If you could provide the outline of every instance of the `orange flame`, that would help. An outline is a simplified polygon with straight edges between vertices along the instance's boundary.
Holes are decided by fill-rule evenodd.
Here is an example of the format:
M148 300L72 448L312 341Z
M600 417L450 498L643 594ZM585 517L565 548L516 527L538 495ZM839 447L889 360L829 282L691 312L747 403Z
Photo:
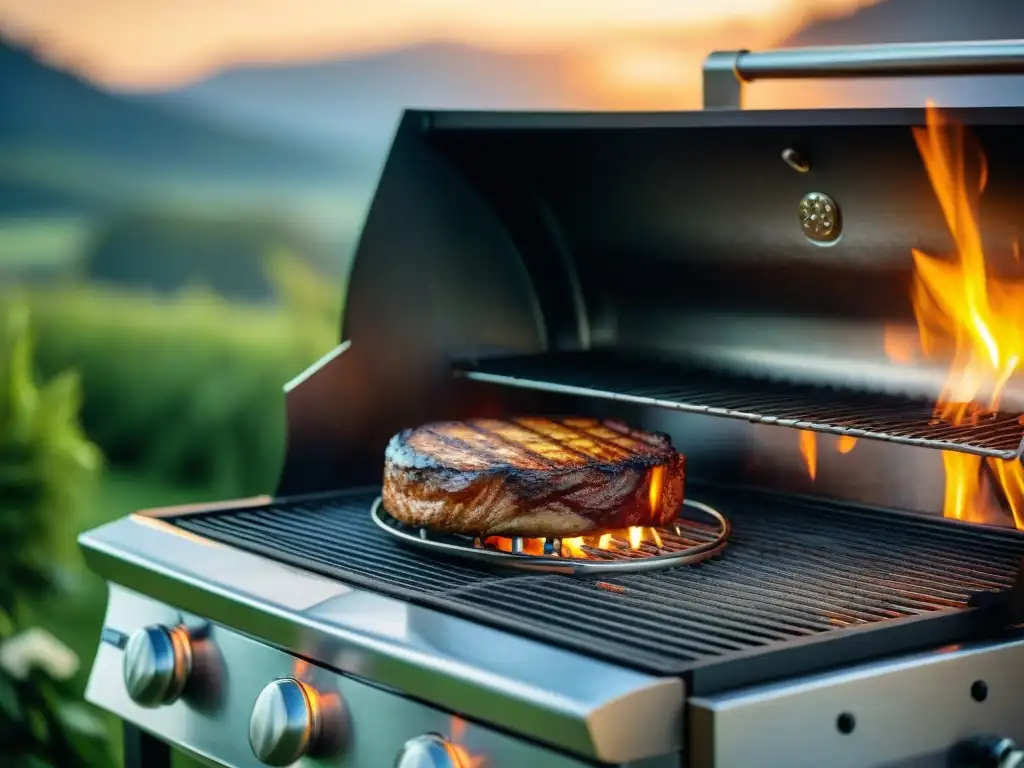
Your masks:
M839 437L836 446L836 450L841 454L849 454L855 447L857 442L856 438L844 435Z
M807 469L807 471L812 481L815 480L817 472L817 444L816 433L809 431L801 430L799 434L799 441L800 451Z
M449 736L445 746L449 758L456 768L485 768L487 758L472 755L463 744L467 727L466 722L460 718L453 716L450 721Z
M624 549L639 550L646 542L660 549L664 544L656 528L651 527L633 526L631 527L611 530L598 535L567 538L560 539L561 550L559 554L563 557L585 559L589 557L584 548L607 550ZM523 538L523 554L544 555L545 538ZM512 552L512 538L494 536L485 538L483 544L503 552Z
M627 549L638 550L647 542L659 549L663 548L663 542L656 528L643 526L631 527L606 531L597 535L561 539L559 556L583 559L590 557L583 547L604 550ZM660 501L663 488L665 468L657 465L651 470L648 491L648 499L652 510L656 509ZM483 539L483 545L505 552L513 552L513 538L493 536ZM542 538L524 538L522 553L532 555L544 555L546 540Z
M1004 387L1019 368L1024 347L1024 283L1001 280L988 275L976 204L988 181L988 163L979 149L980 164L976 185L967 182L967 134L964 126L951 121L929 102L926 111L926 126L913 129L913 135L955 246L955 259L943 259L913 250L914 275L912 300L918 327L921 353L928 359L952 360L934 416L956 426L974 424L997 411ZM992 516L980 457L952 452L942 452L946 478L944 515L973 522L991 522ZM1020 462L990 462L995 480L1008 502L1017 527L1022 527L1024 504L1024 469ZM894 359L891 340L887 336L886 349Z
M924 354L934 357L953 350L953 358L942 395L935 410L938 417L958 425L998 409L1001 392L1019 366L1024 345L1024 285L997 281L988 277L978 219L965 177L965 128L948 120L931 104L927 105L927 126L912 131L955 245L957 259L953 261L932 257L914 249L915 278L912 296ZM982 192L988 173L983 171L977 187Z

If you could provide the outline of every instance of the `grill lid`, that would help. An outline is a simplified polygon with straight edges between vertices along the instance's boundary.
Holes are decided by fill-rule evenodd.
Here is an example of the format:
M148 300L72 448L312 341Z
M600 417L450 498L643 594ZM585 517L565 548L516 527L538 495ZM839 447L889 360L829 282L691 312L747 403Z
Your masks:
M924 109L861 109L857 110L582 114L407 112L400 125L358 243L345 306L343 337L352 347L289 393L289 448L280 496L378 482L381 452L392 434L419 423L497 413L556 412L552 399L480 392L451 377L451 361L600 349L619 355L700 360L708 371L726 370L738 379L717 400L708 397L704 373L675 382L645 404L785 425L1004 458L1019 456L1022 434L1013 417L1024 410L1024 391L1009 386L1002 401L1007 415L957 434L928 423L925 407L906 398L935 399L944 383L944 370L923 372L886 356L886 331L917 326L910 298L914 249L939 256L954 251L949 229L910 129L925 123ZM1001 277L1021 270L1013 248L1024 213L1024 154L1019 137L1024 108L958 110L957 114L984 150L987 172L979 223L989 273ZM738 54L724 72L728 77L805 76L822 59L836 72L912 66L923 72L957 57L975 72L991 53L994 72L1023 62L1019 42L997 46L943 47ZM869 372L867 391L894 395L893 401L863 397L854 407L802 390L762 397L758 376L810 388L850 385L852 371ZM628 401L645 383L608 387L603 372L587 393ZM562 383L548 377L546 391Z

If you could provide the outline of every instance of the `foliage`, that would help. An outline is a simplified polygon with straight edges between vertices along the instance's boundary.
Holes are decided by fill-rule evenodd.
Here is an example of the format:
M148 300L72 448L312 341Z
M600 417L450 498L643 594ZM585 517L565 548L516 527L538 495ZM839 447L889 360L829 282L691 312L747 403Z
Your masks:
M84 256L82 267L85 279L114 286L160 293L173 293L196 286L209 289L222 296L240 301L267 302L274 299L274 288L263 269L269 254L287 248L298 263L298 254L308 255L314 248L297 230L274 216L217 218L206 216L163 213L133 213L112 219L101 227Z
M57 546L53 536L67 528L61 524L80 510L91 482L100 468L100 454L84 435L77 420L81 401L78 378L72 373L62 373L41 387L36 382L33 369L33 344L24 306L8 306L0 321L0 745L4 749L5 766L57 766L65 768L111 764L102 739L102 728L83 706L73 701L69 680L77 668L77 657L43 630L22 627L30 603L59 594L61 587L52 570Z
M337 315L330 324L293 308L240 306L205 292L193 291L167 298L91 288L64 288L34 293L31 298L39 340L38 361L44 373L75 367L81 375L85 396L83 418L87 431L114 463L149 468L160 476L221 489L226 493L270 491L275 484L283 443L283 385L337 343Z
M281 247L270 251L264 265L264 271L280 303L288 312L294 321L305 327L331 328L332 341L340 325L343 302L343 290L335 281L327 279L304 259L296 255L294 251Z

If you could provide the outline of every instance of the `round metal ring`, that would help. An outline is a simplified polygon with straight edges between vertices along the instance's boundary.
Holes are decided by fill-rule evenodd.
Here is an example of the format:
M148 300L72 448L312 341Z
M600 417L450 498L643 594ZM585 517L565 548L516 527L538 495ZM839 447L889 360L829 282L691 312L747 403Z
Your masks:
M683 506L702 513L718 524L720 530L714 539L676 552L624 560L608 560L573 558L557 556L512 553L476 547L471 537L433 532L426 529L408 526L391 517L383 506L382 500L379 496L371 507L370 514L377 526L407 546L495 566L524 570L569 574L607 574L640 572L699 563L719 553L726 546L731 530L729 520L716 509L704 503L687 499L683 501ZM674 532L670 527L656 530Z

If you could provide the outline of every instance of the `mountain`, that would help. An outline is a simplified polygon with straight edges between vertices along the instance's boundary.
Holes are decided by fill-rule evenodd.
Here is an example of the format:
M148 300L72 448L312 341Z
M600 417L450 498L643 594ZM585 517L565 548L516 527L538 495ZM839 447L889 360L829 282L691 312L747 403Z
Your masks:
M581 102L571 85L566 57L555 55L522 55L502 53L455 44L432 42L359 58L298 65L249 66L230 69L184 89L149 97L158 103L169 104L225 126L249 126L267 136L324 151L359 158L367 173L375 175L388 147L401 112L406 107L485 109L567 109Z
M275 185L329 185L348 172L340 158L328 160L316 152L252 136L181 113L168 105L150 104L104 92L70 74L46 66L28 52L0 41L0 196L0 213L61 212L71 209L93 209L170 198L200 202L241 193L251 198L258 191Z
M886 44L944 41L964 41L1024 38L1024 5L1015 0L976 0L969 4L959 0L889 0L879 4L862 8L849 17L811 23L784 42L779 47L831 45ZM1024 75L905 79L846 82L828 90L827 102L833 106L884 106L921 105L928 97L947 107L988 106L1014 106L1024 104Z

